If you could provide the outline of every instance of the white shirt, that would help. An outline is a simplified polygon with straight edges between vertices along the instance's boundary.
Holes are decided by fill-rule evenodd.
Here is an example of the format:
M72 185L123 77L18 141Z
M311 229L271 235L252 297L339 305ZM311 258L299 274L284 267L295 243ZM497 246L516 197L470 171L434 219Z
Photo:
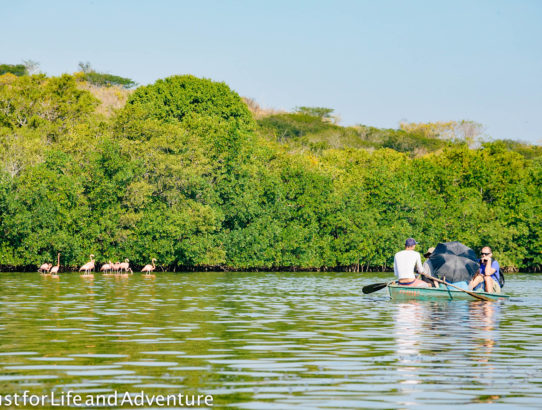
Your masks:
M415 279L414 270L417 267L417 271L421 273L423 270L420 253L413 250L404 250L395 254L394 261L394 268L395 276L399 279Z

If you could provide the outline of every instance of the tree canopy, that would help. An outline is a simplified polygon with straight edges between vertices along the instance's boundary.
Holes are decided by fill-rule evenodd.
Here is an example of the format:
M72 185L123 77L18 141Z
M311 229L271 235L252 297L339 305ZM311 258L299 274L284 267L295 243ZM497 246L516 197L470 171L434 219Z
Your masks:
M134 90L124 107L106 118L97 111L99 100L76 82L77 76L5 75L0 78L0 264L4 267L25 267L53 260L60 251L62 266L80 266L92 252L101 261L129 259L136 265L144 265L154 258L166 269L387 269L393 264L393 254L403 246L405 237L415 237L424 249L443 241L458 240L477 250L488 244L502 265L517 269L539 270L542 265L541 213L542 160L540 147L509 141L482 142L472 149L467 138L445 138L438 127L430 125L388 130L365 126L341 127L309 112L280 113L254 120L244 101L225 84L189 76L173 76Z
M28 74L27 69L27 67L23 64L11 65L13 64L0 64L0 75L3 75L9 73L13 74L17 76L22 76Z

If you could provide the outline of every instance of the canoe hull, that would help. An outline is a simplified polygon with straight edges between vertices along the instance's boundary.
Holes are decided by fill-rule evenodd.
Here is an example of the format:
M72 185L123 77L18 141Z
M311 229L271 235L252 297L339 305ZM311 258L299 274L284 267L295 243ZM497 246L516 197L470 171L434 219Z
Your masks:
M403 286L389 285L388 289L391 299L396 300L480 300L464 292L457 290L452 290L452 288L427 288ZM509 298L509 295L481 292L476 292L476 293L487 297L493 300L505 300Z

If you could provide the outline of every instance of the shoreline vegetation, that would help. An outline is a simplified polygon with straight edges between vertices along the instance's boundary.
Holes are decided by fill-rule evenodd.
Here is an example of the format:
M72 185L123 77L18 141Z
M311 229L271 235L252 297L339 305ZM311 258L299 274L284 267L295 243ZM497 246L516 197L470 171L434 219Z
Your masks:
M137 86L131 79L94 72L88 63L80 65L81 71L56 77L30 73L25 67L0 64L0 271L35 271L43 262L56 262L57 253L61 252L61 272L82 265L92 253L99 264L128 258L136 268L156 257L158 271L391 271L394 255L408 237L415 237L423 251L439 242L458 240L476 251L490 245L499 263L508 271L540 272L542 265L542 146L507 140L489 141L481 125L468 120L418 124L404 123L397 129L381 129L365 125L342 127L329 107L299 107L291 112L262 109L253 99L242 98L225 84L188 75L167 77L147 86Z

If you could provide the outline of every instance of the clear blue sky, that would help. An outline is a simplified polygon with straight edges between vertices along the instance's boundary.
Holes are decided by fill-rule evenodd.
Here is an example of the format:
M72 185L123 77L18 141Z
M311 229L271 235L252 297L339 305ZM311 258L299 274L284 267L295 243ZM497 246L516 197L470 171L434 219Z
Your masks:
M180 1L96 0L36 1L2 1L1 13L0 63L20 63L25 59L38 60L42 71L50 75L76 72L79 61L89 61L96 70L131 78L142 85L170 75L187 73L225 82L243 96L252 97L265 108L291 109L300 105L333 107L344 125L361 124L397 128L400 121L423 122L467 119L482 123L490 137L516 139L542 144L542 0L363 1L258 0L248 1Z

